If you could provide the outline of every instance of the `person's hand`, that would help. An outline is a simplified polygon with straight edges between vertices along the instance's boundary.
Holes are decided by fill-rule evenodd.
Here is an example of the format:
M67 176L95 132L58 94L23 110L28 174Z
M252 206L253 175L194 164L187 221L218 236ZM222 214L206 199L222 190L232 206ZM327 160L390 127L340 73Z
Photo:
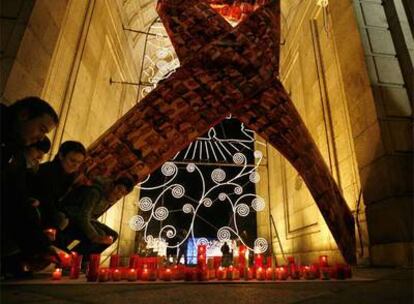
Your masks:
M113 242L113 237L111 236L99 236L94 239L94 242L100 244L111 245Z

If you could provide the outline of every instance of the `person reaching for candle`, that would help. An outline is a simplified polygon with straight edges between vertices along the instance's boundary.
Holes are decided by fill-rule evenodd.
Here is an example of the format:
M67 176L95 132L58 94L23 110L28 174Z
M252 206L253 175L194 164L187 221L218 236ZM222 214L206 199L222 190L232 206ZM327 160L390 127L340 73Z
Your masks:
M69 219L69 226L63 232L64 237L68 243L74 240L79 240L80 242L73 250L86 257L92 254L97 254L102 252L116 240L118 236L117 232L97 220L107 209L132 190L134 184L132 180L126 177L120 177L114 181L102 179L97 179L94 184L89 186L83 185L72 190L61 202L61 209L65 212Z
M26 97L8 106L1 104L1 195L1 243L2 273L6 275L20 275L26 272L25 268L33 269L30 264L31 257L38 256L48 261L51 254L55 252L48 239L44 234L38 222L38 218L29 195L27 179L27 163L25 157L25 148L43 139L48 132L55 128L58 122L58 116L52 107L45 101L37 97Z
M45 229L52 228L62 230L68 225L68 220L64 213L58 209L58 202L70 189L76 177L80 167L86 156L86 150L82 143L75 141L66 141L60 145L59 150L53 161L47 162L41 165L38 171L30 181L31 195L40 201L40 211L42 219L42 224Z

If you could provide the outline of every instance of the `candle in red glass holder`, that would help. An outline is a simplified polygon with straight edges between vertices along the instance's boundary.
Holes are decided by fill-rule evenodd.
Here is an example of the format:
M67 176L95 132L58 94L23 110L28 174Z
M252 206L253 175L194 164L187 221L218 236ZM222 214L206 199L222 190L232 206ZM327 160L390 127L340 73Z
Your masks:
M170 268L168 268L164 270L163 276L163 280L166 281L171 281L172 277L172 272Z
M137 279L137 270L133 268L132 268L128 270L128 274L127 277L128 281L136 281Z
M253 279L253 269L250 267L249 267L245 269L245 273L244 276L245 280L249 280Z
M290 264L289 267L290 270L290 274L291 278L295 280L300 279L300 270L299 266L298 266L294 264Z
M226 275L227 280L232 280L233 278L233 272L234 268L231 264L227 269L227 277Z
M188 267L187 267L185 271L185 278L184 276L185 281L194 281L196 276L196 274L195 269Z
M303 266L302 272L303 274L304 279L311 280L311 279L315 279L315 276L313 271L311 271L311 267L309 266Z
M146 281L150 280L149 279L149 270L146 268L144 268L141 275L141 280Z
M81 269L81 265L83 256L78 254L77 252L71 252L71 262L70 275L70 279L77 279L79 278L79 274Z
M328 265L328 259L327 255L323 255L319 256L319 266L322 267L327 267Z
M109 267L113 269L118 267L119 265L120 259L120 255L116 254L115 255L111 255L110 260L110 265Z
M256 279L259 280L265 280L265 272L263 268L262 267L258 267L256 270Z
M121 270L118 268L114 268L116 269L112 269L112 280L115 281L120 281L121 279Z
M221 266L219 267L218 268L216 272L216 276L218 280L225 280L227 276L227 272L226 268L225 268Z
M62 270L61 268L57 268L53 271L52 275L52 279L55 280L61 280L62 276Z
M106 268L101 268L100 270L99 268L98 281L101 282L105 282L109 280L109 270Z
M207 281L208 279L208 269L197 269L196 272L196 276L198 281Z
M240 245L239 248L239 267L242 268L246 266L246 246L242 245Z
M266 270L266 280L273 280L274 272L272 267L268 267Z
M310 266L310 270L312 274L312 275L314 278L318 278L320 277L320 273L319 269L320 267L318 263L315 263Z
M234 268L232 272L233 272L232 275L232 279L235 280L239 280L240 278L240 270L238 268Z
M48 228L50 229L44 229L43 231L44 233L51 242L55 241L56 239L56 229L52 228Z
M260 254L256 254L254 260L254 265L257 269L257 267L262 267L263 265L263 256Z
M135 270L138 266L139 259L139 255L132 255L131 257L130 255L129 264L129 268L134 268Z
M323 280L329 280L330 278L330 268L328 267L320 267L320 278Z
M61 264L62 268L69 268L71 265L71 255L65 252L59 252L59 257Z
M288 273L286 268L284 267L277 267L275 273L277 281L278 280L286 280L288 276Z
M88 281L96 281L98 277L98 273L100 260L100 254L91 254L89 260L88 268L86 276Z
M288 256L287 258L288 264L295 264L295 261L294 256Z

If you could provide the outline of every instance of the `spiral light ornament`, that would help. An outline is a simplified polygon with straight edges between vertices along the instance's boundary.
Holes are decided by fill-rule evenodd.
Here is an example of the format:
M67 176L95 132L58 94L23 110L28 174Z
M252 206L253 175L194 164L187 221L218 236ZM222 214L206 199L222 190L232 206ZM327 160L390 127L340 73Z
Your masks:
M238 152L233 155L233 162L238 165L240 165L244 163L246 159L244 155L243 154Z
M236 211L240 216L245 217L250 213L250 209L248 205L244 204L239 204L238 206L237 204Z
M161 171L164 176L171 176L175 174L177 170L177 166L173 163L171 162L167 162L163 164L161 168Z
M189 213L193 213L194 209L192 205L188 203L184 205L182 209L184 213L189 214Z
M255 253L265 253L268 248L268 243L266 239L262 238L257 238L254 243L254 249Z
M145 220L139 215L134 215L129 221L129 227L134 231L139 231L143 229L145 225Z
M153 205L151 198L147 197L142 197L139 202L139 208L143 211L148 211L152 209Z
M226 174L224 170L219 168L215 169L214 169L211 174L211 177L213 181L218 183L224 181L226 177Z
M243 188L240 186L238 186L234 188L234 192L235 194L240 195L243 193Z
M249 176L249 180L253 183L258 183L260 180L260 174L257 172L252 172Z
M224 226L219 229L217 233L218 240L222 241L226 241L230 240L231 236L231 234L230 227L226 226Z
M264 199L260 197L257 197L252 200L251 205L254 210L258 212L264 210L265 206L265 204Z
M185 188L181 185L177 185L173 187L172 192L173 197L178 199L179 198L183 197L185 193Z
M168 209L165 207L159 207L155 210L154 214L154 218L160 221L164 220L168 217L169 213Z
M186 166L186 170L190 173L194 172L196 167L194 163L190 163Z
M212 201L210 198L204 198L202 202L205 207L211 207L213 202Z

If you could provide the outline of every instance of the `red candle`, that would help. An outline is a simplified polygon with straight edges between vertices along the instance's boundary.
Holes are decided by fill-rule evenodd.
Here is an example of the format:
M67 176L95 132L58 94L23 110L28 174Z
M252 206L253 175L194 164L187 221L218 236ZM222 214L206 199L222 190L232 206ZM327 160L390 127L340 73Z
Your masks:
M244 276L245 280L249 280L253 279L253 272L252 268L248 267L246 270L246 272Z
M195 270L191 268L187 267L189 268L186 268L185 275L185 281L191 281L195 280L196 274Z
M48 239L52 242L56 240L56 229L52 228L48 228L50 229L45 229L43 230L44 234L48 237Z
M226 268L220 266L220 268L219 266L216 272L216 276L218 280L225 280L227 276L227 273Z
M101 282L105 282L109 280L109 270L106 268L101 268L99 271L98 277L98 281Z
M232 280L233 278L233 270L234 270L233 266L229 266L227 269L227 280Z
M116 254L117 255L111 255L110 260L110 268L112 268L113 269L118 267L119 265L120 259L120 255Z
M112 270L112 280L115 281L120 281L121 279L121 272L119 268L116 268Z
M295 260L293 256L288 256L287 258L288 264L295 264Z
M172 277L172 272L170 268L167 268L163 273L163 280L166 281L171 281Z
M279 280L286 280L288 276L288 273L286 268L282 267L277 267L275 272L276 276L276 279Z
M86 276L88 281L96 281L98 277L98 273L100 260L100 254L91 254L90 256L88 268Z
M59 257L61 264L62 268L69 268L71 265L71 255L65 252L59 252Z
M70 275L70 279L77 279L79 278L79 274L81 269L81 265L83 256L78 254L77 252L71 252L71 262Z
M319 256L319 266L322 267L327 267L328 265L328 259L327 255L323 255Z
M242 269L243 268L246 266L246 246L242 245L240 245L239 248L239 265Z
M200 281L207 281L208 279L208 269L197 269L196 272L197 280Z
M62 269L60 268L56 268L54 272L52 274L52 279L55 280L61 280L62 276Z
M129 268L135 268L135 270L138 266L139 260L139 255L133 255L131 256L130 257L129 264Z
M146 268L144 268L141 275L141 280L146 281L150 280L149 279L149 270Z
M255 267L262 267L263 265L263 256L260 254L256 254L255 257L254 263Z
M300 279L300 270L298 266L294 264L291 264L290 267L290 272L291 278L297 280L295 279Z
M314 274L311 270L310 266L304 266L302 271L303 273L303 277L308 280L314 279L315 278Z
M265 272L262 267L260 267L256 269L256 279L259 280L264 280L265 278Z
M321 267L320 270L320 278L323 280L329 280L330 278L330 268L328 267Z
M273 280L273 276L274 272L272 267L268 267L266 270L266 280Z
M136 281L137 279L137 273L136 269L132 268L128 270L128 274L127 277L128 281Z

